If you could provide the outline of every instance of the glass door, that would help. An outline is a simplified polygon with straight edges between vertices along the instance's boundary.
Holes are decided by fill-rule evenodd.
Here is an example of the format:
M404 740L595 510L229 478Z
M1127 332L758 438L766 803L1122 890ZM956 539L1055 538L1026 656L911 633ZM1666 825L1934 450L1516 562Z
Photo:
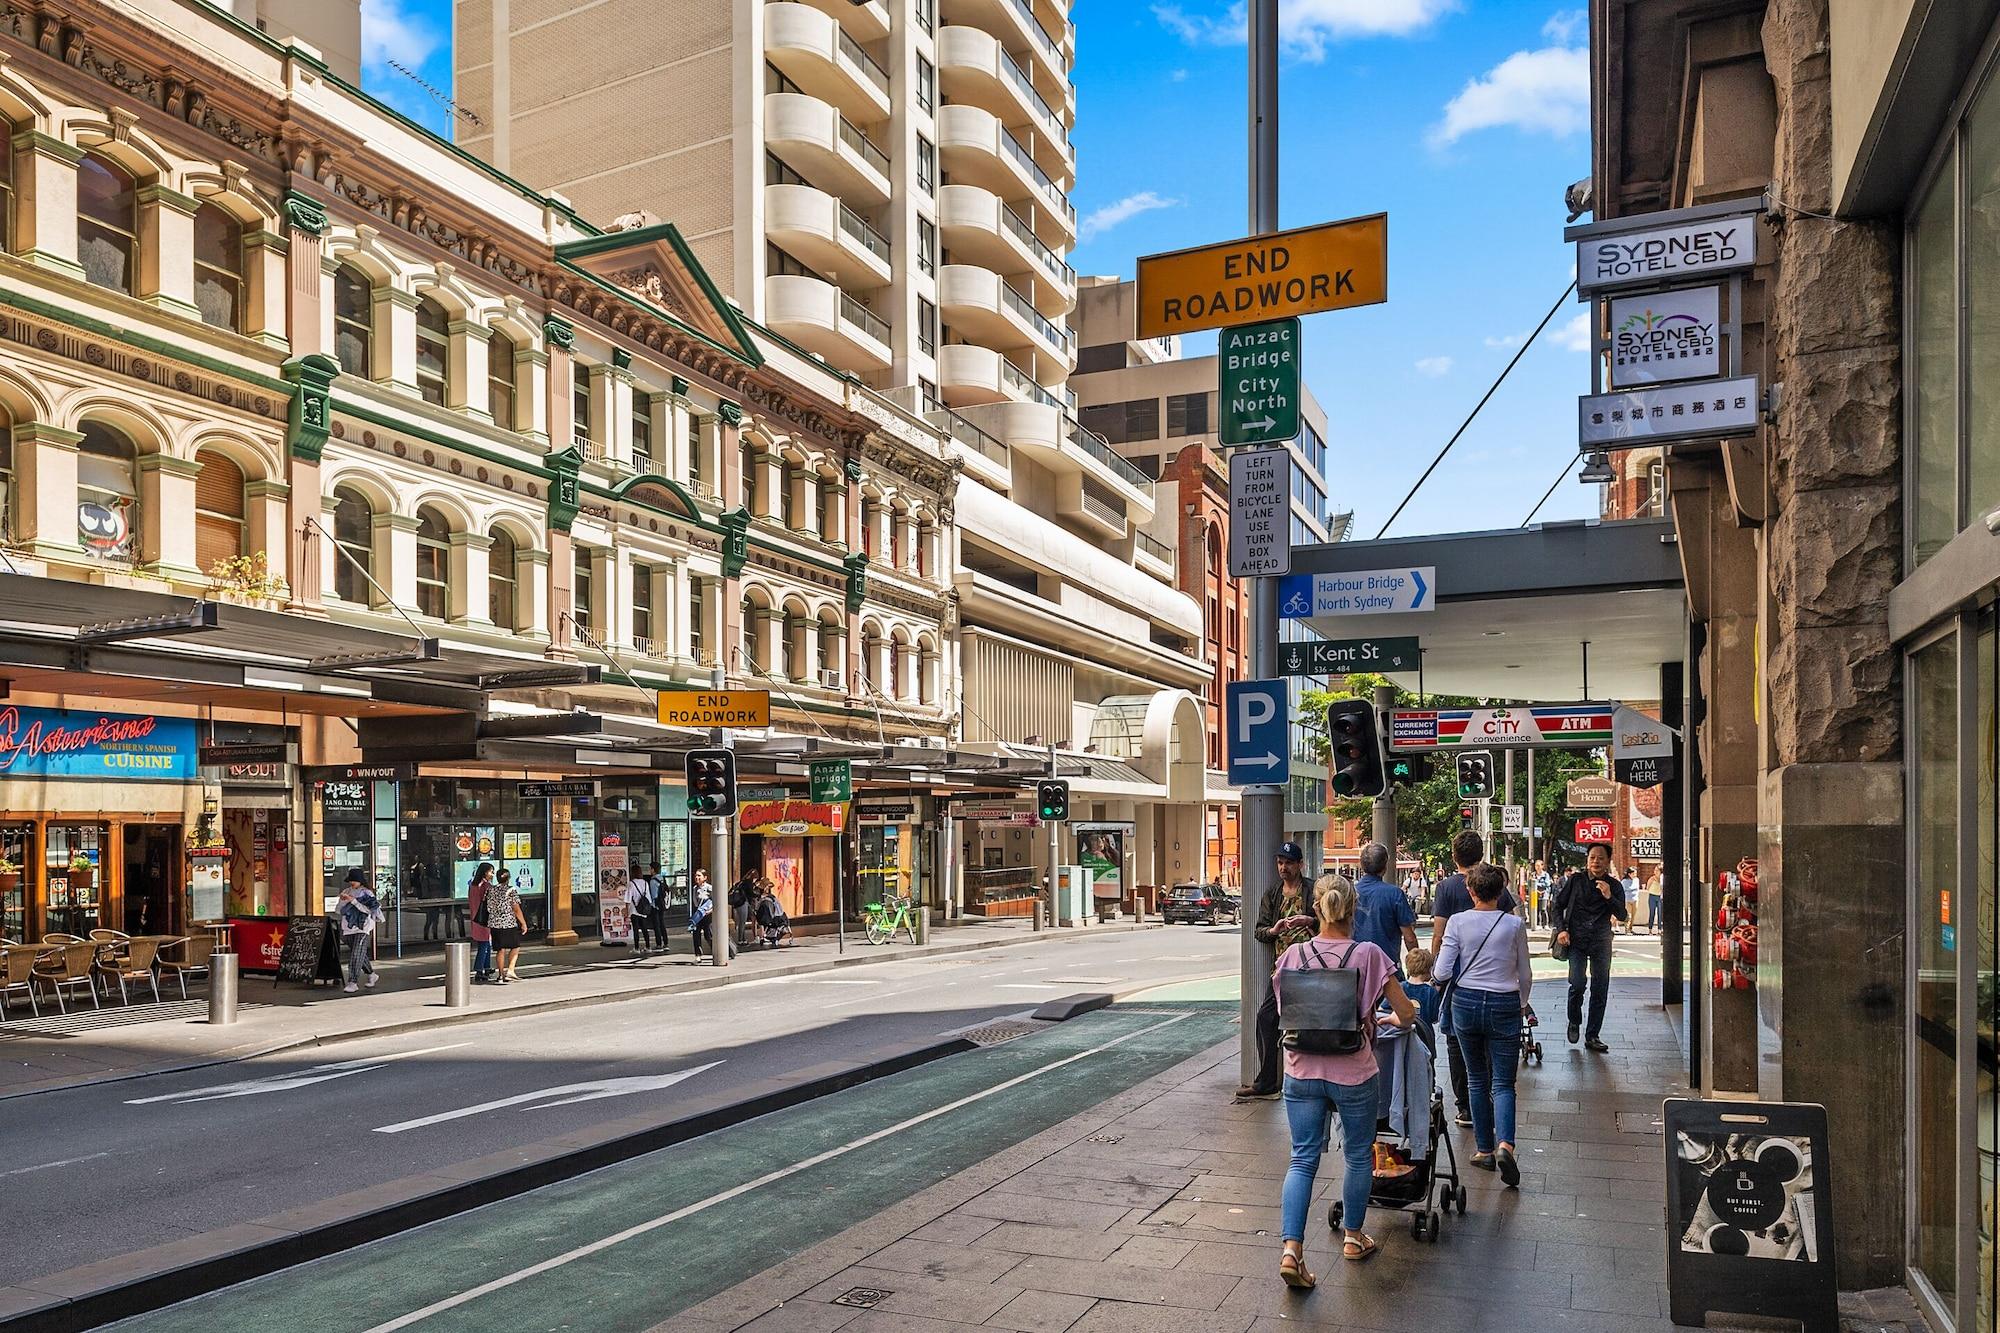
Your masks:
M1973 1295L1975 1327L1980 1333L1993 1333L1996 1327L1996 1176L2000 1176L2000 1080L1996 1080L1996 1047L2000 1045L2000 1025L1996 1021L1996 981L2000 981L2000 934L1996 934L1996 896L2000 896L2000 864L1996 864L1996 839L2000 839L2000 722L1996 689L2000 689L2000 665L1996 665L1996 612L1990 607L1981 615L1976 657L1978 713L1976 719L1977 831L1976 901L1966 919L1976 938L1976 949L1968 944L1975 983L1972 1087L1975 1099L1975 1152L1979 1210L1976 1225L1976 1276Z
M1912 762L1915 814L1911 829L1914 912L1912 1015L1913 1024L1912 1155L1910 1174L1914 1189L1911 1231L1913 1265L1946 1311L1955 1307L1957 1289L1958 1011L1956 898L1959 891L1959 746L1958 637L1954 632L1911 655Z
M27 914L28 886L32 871L30 849L37 843L33 824L8 824L0 827L0 939L18 942L27 941Z
M52 823L47 826L44 850L47 894L43 934L63 934L83 939L102 925L101 910L110 864L105 854L109 836L109 826L95 823Z

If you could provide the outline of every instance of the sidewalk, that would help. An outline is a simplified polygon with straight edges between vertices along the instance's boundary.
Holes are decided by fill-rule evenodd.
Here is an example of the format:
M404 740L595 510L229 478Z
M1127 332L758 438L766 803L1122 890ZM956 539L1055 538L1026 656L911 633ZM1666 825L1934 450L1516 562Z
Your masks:
M1036 934L1028 921L967 919L960 924L933 927L928 944L871 946L851 931L842 954L833 935L804 936L798 946L777 950L744 950L720 973L690 953L685 934L672 939L677 951L636 961L630 949L597 944L523 949L520 984L473 987L471 1006L454 1010L443 1007L444 957L435 951L376 962L382 979L374 989L347 996L338 985L281 985L265 974L240 978L238 1023L222 1027L208 1026L205 986L183 1003L171 981L162 982L163 1004L107 1002L100 1011L71 999L68 1016L59 1016L45 1003L40 1020L16 1003L0 1025L0 1098L91 1082L249 1058L274 1052L421 1029L484 1021L499 1015L585 1006L882 962L953 954L1042 940L1079 939L1159 927L1122 922Z
M1439 1244L1415 1242L1406 1216L1371 1209L1366 1227L1383 1249L1369 1264L1344 1263L1323 1220L1341 1181L1337 1150L1322 1165L1306 1239L1308 1265L1321 1279L1313 1293L1291 1293L1278 1281L1278 1194L1290 1151L1282 1104L1232 1102L1238 1059L1233 1040L923 1192L658 1326L676 1332L942 1333L977 1328L1053 1333L1275 1333L1288 1324L1340 1329L1570 1330L1576 1333L1666 1333L1663 1145L1657 1120L1660 1099L1682 1093L1680 1041L1643 981L1618 980L1606 1033L1612 1053L1595 1057L1562 1042L1560 986L1539 987L1547 1063L1524 1071L1520 1084L1521 1190L1505 1192L1496 1176L1464 1167L1471 1133L1456 1131L1470 1204L1466 1217L1451 1216ZM1852 1328L1896 1328L1859 1297L1849 1303Z

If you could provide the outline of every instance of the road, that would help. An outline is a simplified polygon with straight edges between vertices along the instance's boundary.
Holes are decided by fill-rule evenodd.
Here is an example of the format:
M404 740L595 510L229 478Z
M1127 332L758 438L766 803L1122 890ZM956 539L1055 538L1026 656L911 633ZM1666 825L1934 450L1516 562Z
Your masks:
M833 973L745 982L713 990L447 1027L198 1070L0 1100L0 1184L10 1220L9 1278L30 1278L210 1231L389 1181L642 1113L671 1121L679 1101L954 1030L1079 990L1126 990L1137 984L1228 971L1238 955L1235 928L1176 927L1096 938L1044 940L975 953L867 965Z

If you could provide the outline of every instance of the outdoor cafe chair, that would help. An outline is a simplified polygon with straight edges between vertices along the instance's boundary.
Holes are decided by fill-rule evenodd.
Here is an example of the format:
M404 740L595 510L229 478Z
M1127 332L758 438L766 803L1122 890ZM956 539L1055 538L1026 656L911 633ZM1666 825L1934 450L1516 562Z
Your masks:
M33 982L34 969L38 959L39 949L15 945L0 949L0 1015L4 1015L9 995L17 991L25 992L29 999L32 1014L39 1018L39 1007Z
M101 1008L92 972L98 946L88 941L76 941L62 944L56 949L44 951L32 974L32 981L56 990L60 1012L67 1013L62 988L81 985L88 988L95 1008Z
M44 935L41 944L46 945L65 945L86 942L80 937L64 933L52 932Z
M164 941L157 955L157 963L160 970L174 975L180 985L183 1000L187 998L187 977L197 974L207 978L211 973L211 959L216 947L215 936L203 934Z
M143 980L151 984L156 1004L161 999L153 964L163 941L156 938L129 939L125 953L105 953L98 958L93 969L96 974L107 979L106 991L112 978L118 982L122 1003L131 1004L127 982Z

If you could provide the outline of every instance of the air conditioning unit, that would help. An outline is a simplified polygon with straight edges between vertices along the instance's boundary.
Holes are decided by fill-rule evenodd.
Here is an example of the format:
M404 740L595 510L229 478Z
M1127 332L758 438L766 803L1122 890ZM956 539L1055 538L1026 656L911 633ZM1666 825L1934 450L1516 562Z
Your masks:
M819 684L823 687L829 689L841 689L843 685L843 672L837 668L826 668L819 671Z

